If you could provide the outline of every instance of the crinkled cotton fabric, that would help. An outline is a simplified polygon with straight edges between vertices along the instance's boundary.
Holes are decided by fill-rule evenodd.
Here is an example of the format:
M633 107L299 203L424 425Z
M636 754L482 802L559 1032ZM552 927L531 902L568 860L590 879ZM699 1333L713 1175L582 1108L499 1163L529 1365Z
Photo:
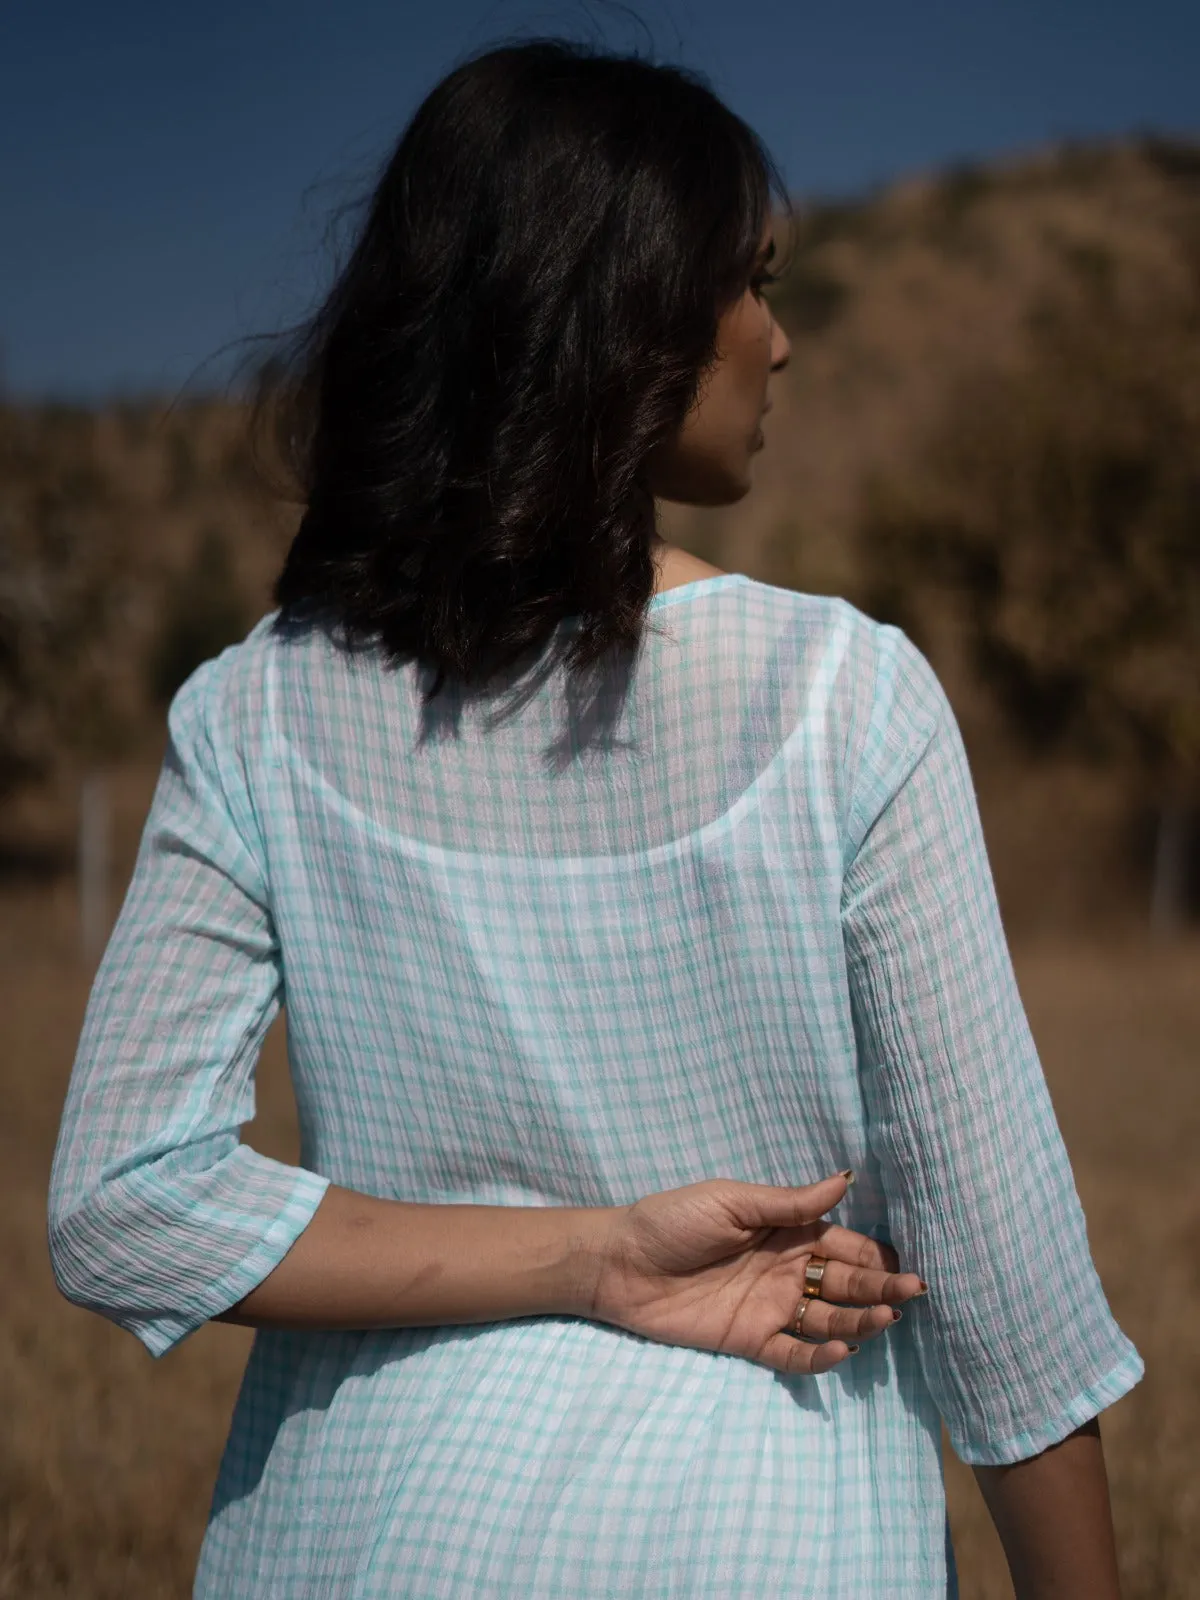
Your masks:
M608 1600L914 1600L953 1593L940 1460L940 1422L964 1461L1002 1464L1039 1452L1128 1391L1142 1371L1097 1282L1070 1168L1011 971L961 739L935 675L907 638L844 604L724 573L657 594L633 665L580 688L560 658L578 619L565 619L544 655L474 697L456 688L425 709L426 669L341 650L322 630L261 624L191 678L172 703L168 750L130 888L91 995L52 1173L51 1249L61 1286L162 1353L261 1283L308 1224L329 1183L408 1201L600 1207L717 1175L786 1186L857 1168L837 1220L891 1241L932 1289L894 1328L829 1375L786 1378L738 1358L660 1345L608 1326L566 1317L372 1332L259 1331L236 1406L195 1581L201 1600ZM241 1144L261 1038L283 1002L302 1138L295 1168Z

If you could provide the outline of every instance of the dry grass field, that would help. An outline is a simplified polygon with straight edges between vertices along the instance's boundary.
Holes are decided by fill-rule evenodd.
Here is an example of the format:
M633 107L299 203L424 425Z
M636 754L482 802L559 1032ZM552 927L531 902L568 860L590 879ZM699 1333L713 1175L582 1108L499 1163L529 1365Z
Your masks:
M88 987L76 951L71 882L53 884L9 887L0 894L0 1103L0 1188L5 1226L0 1234L5 1302L0 1340L0 1600L171 1600L186 1595L220 1449L250 1336L241 1330L211 1325L157 1364L128 1335L58 1299L44 1248L44 1195L57 1118ZM1200 1422L1200 1274L1195 1242L1200 1222L1200 945L1189 941L1163 948L1109 938L1102 944L1027 944L1017 950L1019 975L1076 1167L1099 1267L1119 1319L1144 1353L1149 1375L1105 1421L1128 1600L1177 1600L1200 1593L1200 1478L1195 1441ZM969 1473L950 1463L951 1506L966 1600L989 1600L1012 1593ZM269 1039L260 1071L259 1115L248 1136L273 1154L288 1154L293 1136L281 1032Z

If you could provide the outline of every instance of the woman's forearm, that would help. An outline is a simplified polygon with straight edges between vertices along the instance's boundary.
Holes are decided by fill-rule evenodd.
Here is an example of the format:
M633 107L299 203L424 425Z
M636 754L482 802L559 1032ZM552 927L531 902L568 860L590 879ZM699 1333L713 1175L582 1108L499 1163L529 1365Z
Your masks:
M375 1198L330 1186L308 1225L279 1265L248 1295L217 1320L255 1326L306 1328L370 1328L484 1322L533 1315L584 1315L593 1295L603 1234L620 1208L517 1207L397 1202Z
M1098 1422L1094 1419L1037 1457L1008 1466L973 1469L1005 1550L1017 1600L1120 1600L1109 1493Z

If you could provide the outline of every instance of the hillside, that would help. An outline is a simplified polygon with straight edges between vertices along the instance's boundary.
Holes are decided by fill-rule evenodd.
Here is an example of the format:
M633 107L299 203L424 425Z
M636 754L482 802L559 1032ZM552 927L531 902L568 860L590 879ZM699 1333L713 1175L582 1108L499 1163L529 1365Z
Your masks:
M865 491L874 476L906 470L964 378L1008 368L1021 357L1034 330L1058 308L1082 306L1099 290L1134 309L1160 312L1195 291L1200 275L1200 146L1146 138L1137 142L1058 148L1005 162L913 178L863 200L798 206L790 270L773 296L777 313L793 340L792 360L781 380L753 495L732 511L669 510L672 533L720 562L722 554L819 592L861 593L865 585L856 537Z

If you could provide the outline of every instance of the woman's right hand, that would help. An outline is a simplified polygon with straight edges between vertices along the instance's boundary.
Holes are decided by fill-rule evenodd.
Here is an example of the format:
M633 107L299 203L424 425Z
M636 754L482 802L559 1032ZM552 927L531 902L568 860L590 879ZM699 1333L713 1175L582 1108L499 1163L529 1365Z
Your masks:
M784 1188L716 1178L652 1195L616 1212L601 1253L590 1317L665 1343L735 1355L787 1374L824 1373L851 1355L859 1342L889 1328L896 1319L892 1308L926 1291L917 1275L900 1272L891 1247L822 1219L845 1195L848 1177L841 1174L806 1187ZM814 1254L828 1261L819 1299L811 1302L804 1316L802 1341L787 1332L802 1300L805 1268Z

